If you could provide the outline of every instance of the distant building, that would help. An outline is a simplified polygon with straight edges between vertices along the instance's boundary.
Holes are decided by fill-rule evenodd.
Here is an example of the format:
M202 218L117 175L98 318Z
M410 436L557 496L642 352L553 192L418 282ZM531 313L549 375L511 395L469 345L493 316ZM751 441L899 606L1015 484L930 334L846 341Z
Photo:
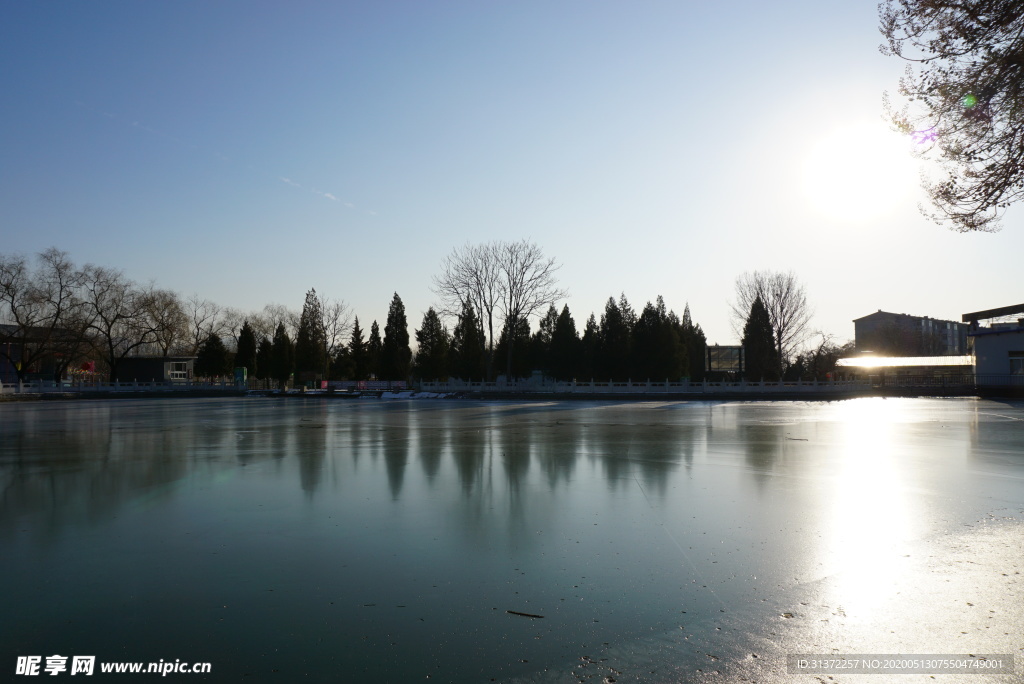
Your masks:
M744 347L740 346L720 346L717 344L705 346L705 371L719 377L722 373L738 377L744 373L746 368Z
M994 323L987 327L980 325L980 321L1024 315L1024 304L1017 305L964 314L963 320L969 323L969 335L973 341L977 382L979 386L1005 386L1024 387L1024 318L1019 318L1015 321Z
M861 379L875 377L913 377L921 379L940 379L945 378L961 380L972 375L974 371L974 358L969 355L954 356L904 357L878 357L871 354L859 357L837 359L837 370L841 377L849 379Z
M858 352L870 351L880 356L898 357L903 356L925 357L930 356L960 356L968 353L968 327L966 323L879 311L853 321L855 326L855 344Z
M118 366L118 377L121 382L187 382L193 379L195 356L157 357L137 356L123 358Z
M54 380L59 375L65 375L70 366L76 366L85 360L81 350L80 338L74 332L60 328L52 329L45 327L25 327L7 324L0 324L0 382L7 383L16 382L18 378L18 369L27 364L24 374L25 380Z

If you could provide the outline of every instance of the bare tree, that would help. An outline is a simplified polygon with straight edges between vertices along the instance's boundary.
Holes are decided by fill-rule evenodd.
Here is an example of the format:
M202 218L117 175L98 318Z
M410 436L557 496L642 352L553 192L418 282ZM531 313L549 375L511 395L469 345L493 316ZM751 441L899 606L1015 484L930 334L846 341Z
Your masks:
M170 290L158 289L151 285L145 292L147 302L150 308L149 315L155 327L154 345L161 356L167 356L191 351L190 320L177 293Z
M1024 14L1020 2L1001 0L961 0L953 1L889 0L879 3L881 30L886 40L881 52L907 60L906 74L900 81L899 92L907 104L900 110L885 106L895 125L919 144L919 157L936 161L939 179L924 182L935 210L926 214L960 232L996 230L1005 208L1024 199L1024 79L1022 75L1024 48Z
M251 312L247 314L245 319L249 324L253 331L257 341L265 339L272 340L275 332L275 324L262 312Z
M329 300L318 294L323 320L323 328L326 335L326 342L327 362L334 358L340 348L346 345L345 336L349 333L351 326L351 314L350 307L342 300ZM325 378L328 370L325 368Z
M35 280L24 256L4 256L0 260L0 299L4 305L0 315L0 353L16 370L19 380L23 380L28 370L45 352L45 343L38 342L33 334L45 321L44 307Z
M188 354L193 356L197 355L200 347L211 334L220 334L222 330L221 325L222 307L208 300L201 298L198 294L194 294L184 302L183 307L188 320L189 333Z
M247 319L245 312L233 307L224 307L217 325L214 330L214 333L221 337L228 348L236 349L243 325Z
M50 340L54 361L54 380L59 380L65 376L70 366L80 360L89 347L87 314L81 294L81 289L84 282L84 272L76 267L70 259L68 253L51 246L39 255L41 279L40 293L49 311L52 322L52 334Z
M461 314L465 305L469 303L487 324L486 350L489 372L494 348L494 320L503 297L505 284L499 260L500 254L499 243L473 245L468 243L453 250L442 263L442 272L433 279L433 290L442 301L439 313L455 318Z
M555 273L560 267L554 258L546 258L539 246L524 239L518 242L499 242L492 245L502 278L500 306L506 328L510 335L507 359L507 377L511 377L513 344L511 338L517 324L546 307L567 296L567 291L557 287Z
M43 358L53 359L55 376L61 376L78 348L70 344L72 340L80 341L82 336L76 326L76 311L82 305L77 295L82 276L69 259L67 253L55 248L49 248L37 256L38 267L31 271L24 256L0 256L0 323L4 324L0 331L0 355L8 359L21 380Z
M741 331L755 299L759 297L768 311L780 363L779 373L781 377L786 365L792 358L796 350L808 336L807 327L812 315L803 286L792 272L756 271L742 273L736 280L736 301L732 306L734 331Z
M83 283L82 292L84 307L87 313L88 327L94 335L97 351L103 355L108 367L110 382L118 380L118 368L122 360L140 347L156 342L158 325L152 317L153 306L150 292L140 288L117 270L87 264L83 271Z
M816 343L812 341L810 345L798 356L797 362L789 371L800 370L799 379L825 380L836 373L838 359L855 356L855 343L851 340L840 345L835 340L834 336L821 331L815 331L811 336L820 338Z
M294 340L297 336L300 318L300 312L289 308L280 304L267 304L258 316L268 325L269 332L268 337L272 339L279 323L285 325L285 331L289 338Z
M246 313L232 309L227 310L225 317L236 338L245 322L249 323L258 342L263 339L272 340L279 324L284 325L286 333L291 340L297 336L300 314L280 304L267 304L262 310Z

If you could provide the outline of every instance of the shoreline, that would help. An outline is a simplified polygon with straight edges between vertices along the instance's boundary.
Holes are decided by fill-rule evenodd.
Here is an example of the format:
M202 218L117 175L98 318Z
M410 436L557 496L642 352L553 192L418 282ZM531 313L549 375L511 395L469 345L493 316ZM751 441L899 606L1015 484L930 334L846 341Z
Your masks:
M745 401L762 402L785 401L834 401L870 397L897 398L950 398L954 397L1024 399L1024 393L1019 388L999 387L988 389L968 387L905 388L900 386L859 390L822 390L764 391L652 392L610 392L498 391L488 392L472 391L452 392L406 391L398 393L364 392L355 395L344 392L294 392L279 393L238 389L141 390L29 392L0 394L0 403L7 402L150 399L237 398L303 399L376 399L383 400L406 399L428 400L432 399L488 401L614 401L618 402L671 401Z

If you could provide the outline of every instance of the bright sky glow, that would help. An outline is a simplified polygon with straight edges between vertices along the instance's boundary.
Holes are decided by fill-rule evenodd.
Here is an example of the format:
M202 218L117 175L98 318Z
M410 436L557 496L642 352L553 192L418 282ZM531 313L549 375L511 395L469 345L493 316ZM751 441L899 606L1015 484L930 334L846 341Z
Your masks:
M384 319L394 290L403 297L413 329L435 300L429 284L445 254L468 241L533 239L564 265L559 274L578 327L623 290L638 311L659 294L680 314L687 302L712 343L737 344L728 312L736 275L754 269L793 270L805 285L816 314L811 325L842 340L853 337L853 319L879 309L957 320L962 313L1021 301L1019 262L1024 246L1021 212L1012 209L1001 234L958 235L920 216L918 178L881 121L883 91L895 92L904 64L879 54L876 3L744 2L739 4L549 0L542 2L314 2L101 0L97 2L0 2L0 251L30 254L58 245L75 259L124 269L131 278L248 311L276 302L298 309L308 288L348 302L365 326Z
M813 146L804 163L803 188L808 200L816 210L826 217L855 225L866 220L876 219L892 213L898 206L912 203L915 195L916 163L909 153L910 144L905 137L888 130L880 120L875 122L837 127L822 138Z

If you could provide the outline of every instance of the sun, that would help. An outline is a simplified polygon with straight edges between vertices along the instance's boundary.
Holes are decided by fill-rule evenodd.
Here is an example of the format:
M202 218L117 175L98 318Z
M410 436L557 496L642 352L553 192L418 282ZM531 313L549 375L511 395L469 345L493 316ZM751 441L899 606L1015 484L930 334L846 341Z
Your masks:
M853 223L879 218L907 206L914 207L919 182L908 139L886 128L883 123L852 124L836 127L812 147L805 158L802 177L802 188L806 202L813 210L830 218Z

